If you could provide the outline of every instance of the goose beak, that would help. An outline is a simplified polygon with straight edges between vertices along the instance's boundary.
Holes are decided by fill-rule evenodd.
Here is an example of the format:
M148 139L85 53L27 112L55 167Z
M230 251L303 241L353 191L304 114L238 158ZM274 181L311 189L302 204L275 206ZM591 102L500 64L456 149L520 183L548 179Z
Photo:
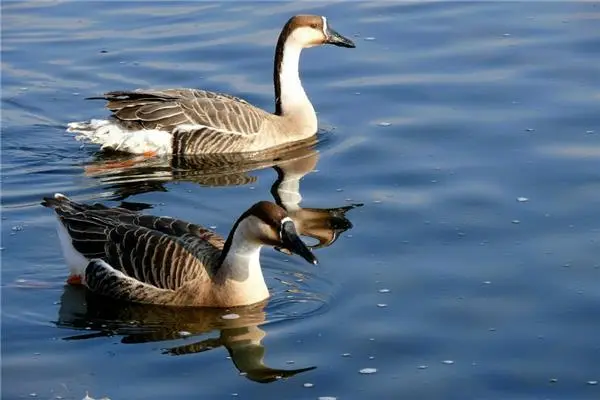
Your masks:
M315 265L319 262L314 255L308 247L304 243L298 235L296 231L294 223L291 221L287 221L282 224L281 231L281 238L283 246L285 249L300 256L310 263Z
M331 28L327 27L326 34L326 39L325 43L331 44L336 46L348 48L354 48L356 47L353 41L343 36Z

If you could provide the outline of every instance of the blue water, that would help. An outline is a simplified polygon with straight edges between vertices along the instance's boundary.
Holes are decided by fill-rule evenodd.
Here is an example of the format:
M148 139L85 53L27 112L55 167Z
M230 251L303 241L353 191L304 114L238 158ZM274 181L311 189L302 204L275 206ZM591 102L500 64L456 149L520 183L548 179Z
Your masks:
M454 2L432 3L361 2L330 3L304 2L4 2L2 11L2 398L82 399L86 395L116 399L278 398L293 399L341 398L488 399L600 399L600 147L600 2ZM335 217L337 240L315 251L321 263L316 267L266 248L261 258L273 296L265 307L243 312L238 319L223 319L224 311L175 312L145 307L114 307L89 297L84 290L64 286L67 270L60 252L53 213L39 205L40 198L60 191L78 200L133 207L145 213L175 216L211 227L226 236L233 221L256 200L274 200L271 190L282 167L300 175L301 207L325 210L364 203ZM234 94L272 111L272 61L274 44L282 24L296 12L326 15L332 27L356 41L356 49L325 47L306 50L301 59L302 81L319 115L320 131L316 150L240 168L182 168L157 160L108 173L97 169L114 159L76 141L64 129L67 122L107 116L102 102L83 100L106 91L142 87L195 87Z

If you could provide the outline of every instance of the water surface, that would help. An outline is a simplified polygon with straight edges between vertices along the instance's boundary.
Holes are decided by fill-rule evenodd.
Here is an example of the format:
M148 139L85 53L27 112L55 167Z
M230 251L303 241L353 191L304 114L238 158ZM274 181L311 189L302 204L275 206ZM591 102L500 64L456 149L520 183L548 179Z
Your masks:
M86 395L116 399L280 398L293 399L339 398L498 399L595 399L600 397L600 261L600 73L600 4L589 2L455 2L433 3L360 2L331 3L155 2L2 2L2 398L81 399ZM321 214L307 241L320 244L318 268L268 248L261 259L273 296L264 307L240 312L238 319L224 319L225 311L169 312L156 308L112 306L64 284L67 271L59 249L53 214L39 205L40 197L60 191L78 200L133 207L144 213L176 216L212 227L226 236L233 221L256 200L282 200L299 213L318 208ZM268 110L272 110L272 50L282 24L294 13L326 14L333 28L357 41L357 49L315 48L302 53L301 70L306 89L319 114L320 131L316 148L235 169L156 161L108 172L100 169L116 158L76 141L64 131L66 122L106 116L101 103L83 99L106 91L142 87L195 87L232 93ZM301 178L297 197L278 199L278 185Z

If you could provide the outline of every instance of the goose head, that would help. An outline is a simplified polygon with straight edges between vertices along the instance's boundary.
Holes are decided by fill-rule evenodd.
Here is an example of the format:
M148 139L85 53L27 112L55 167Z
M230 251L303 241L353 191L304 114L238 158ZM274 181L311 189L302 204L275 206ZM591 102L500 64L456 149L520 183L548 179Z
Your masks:
M289 44L294 44L300 47L305 48L327 44L331 44L336 46L350 48L355 48L355 44L349 39L343 36L331 28L325 16L309 15L296 15L288 20L281 33L280 40Z
M273 202L265 201L260 201L252 206L239 218L234 230L234 237L239 234L242 236L244 241L258 245L268 245L273 247L286 249L289 253L293 253L300 256L310 263L316 265L318 262L315 256L298 235L294 221L288 215L286 210ZM234 251L237 249L230 249Z

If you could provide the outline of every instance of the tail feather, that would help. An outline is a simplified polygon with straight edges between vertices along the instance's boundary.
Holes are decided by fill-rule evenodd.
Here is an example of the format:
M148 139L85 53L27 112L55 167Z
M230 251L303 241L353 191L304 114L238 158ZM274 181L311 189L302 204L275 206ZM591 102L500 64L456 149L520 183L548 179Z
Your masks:
M55 208L70 204L71 200L66 196L60 193L56 193L53 197L43 197L43 201L41 202L41 206L42 205L49 208Z
M133 91L113 91L107 92L100 96L87 97L86 100L104 100L108 101L119 100L141 100L141 99L158 101L161 102L167 100L172 100L177 98L161 91L143 90L137 90Z
M92 210L107 210L110 208L100 203L86 204L79 203L60 193L56 193L53 197L43 197L41 204L42 206L65 212L75 213Z
M67 132L76 133L75 139L79 141L84 140L96 144L100 144L102 149L111 149L115 151L121 151L136 154L150 153L163 154L170 154L172 150L172 136L169 132L151 129L129 130L116 121L110 120L99 120L93 119L86 122L72 122L68 124Z

